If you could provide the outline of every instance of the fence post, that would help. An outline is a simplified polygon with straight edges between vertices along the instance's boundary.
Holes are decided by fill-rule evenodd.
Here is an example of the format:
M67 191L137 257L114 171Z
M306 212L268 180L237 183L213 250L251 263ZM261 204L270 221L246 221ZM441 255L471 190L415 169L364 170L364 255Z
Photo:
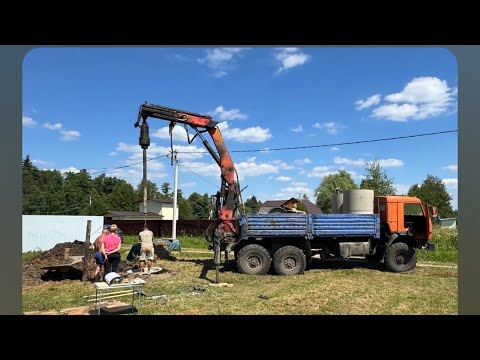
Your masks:
M87 220L86 237L85 245L85 249L83 261L83 265L82 282L83 282L87 281L88 275L88 259L90 243L91 224L91 220Z

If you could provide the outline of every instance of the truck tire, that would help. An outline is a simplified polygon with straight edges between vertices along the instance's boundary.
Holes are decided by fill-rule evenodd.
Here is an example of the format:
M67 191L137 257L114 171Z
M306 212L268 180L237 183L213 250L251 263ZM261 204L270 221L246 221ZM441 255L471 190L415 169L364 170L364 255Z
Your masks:
M238 272L251 275L265 275L268 271L270 267L272 259L267 249L260 245L256 244L245 245L241 250L238 251L236 261Z
M403 242L398 242L391 245L387 250L385 256L385 263L388 269L393 272L403 272L412 270L416 265L416 254L415 249L411 246Z
M294 275L303 274L306 268L306 257L304 253L300 248L293 246L288 245L282 247L275 252L273 262L276 273L280 275Z

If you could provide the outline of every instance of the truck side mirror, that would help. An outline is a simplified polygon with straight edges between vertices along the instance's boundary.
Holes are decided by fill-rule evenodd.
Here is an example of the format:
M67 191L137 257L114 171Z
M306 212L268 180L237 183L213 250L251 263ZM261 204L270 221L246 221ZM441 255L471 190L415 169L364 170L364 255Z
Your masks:
M437 218L435 217L439 217L438 216L437 208L434 206L432 206L432 217Z

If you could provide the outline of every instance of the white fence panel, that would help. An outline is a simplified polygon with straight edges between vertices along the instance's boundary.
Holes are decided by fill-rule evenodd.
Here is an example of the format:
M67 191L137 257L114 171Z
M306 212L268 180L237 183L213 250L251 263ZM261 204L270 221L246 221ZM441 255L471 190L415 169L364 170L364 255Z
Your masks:
M85 241L86 237L87 220L91 220L91 232L90 241L93 242L95 238L101 234L102 229L104 222L104 216L74 216L52 215L22 215L22 252L41 250L42 251L49 250L59 243L72 242L76 240Z

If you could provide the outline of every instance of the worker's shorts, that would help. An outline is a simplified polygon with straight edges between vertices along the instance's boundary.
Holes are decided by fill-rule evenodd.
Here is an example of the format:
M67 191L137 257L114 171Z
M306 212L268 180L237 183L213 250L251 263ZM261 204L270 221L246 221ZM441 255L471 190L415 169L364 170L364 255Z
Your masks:
M141 261L152 260L153 262L154 258L154 250L153 246L149 246L151 247L141 247L140 252L140 259Z
M94 256L96 264L101 266L102 265L104 264L104 258L102 253L100 252L96 252Z

